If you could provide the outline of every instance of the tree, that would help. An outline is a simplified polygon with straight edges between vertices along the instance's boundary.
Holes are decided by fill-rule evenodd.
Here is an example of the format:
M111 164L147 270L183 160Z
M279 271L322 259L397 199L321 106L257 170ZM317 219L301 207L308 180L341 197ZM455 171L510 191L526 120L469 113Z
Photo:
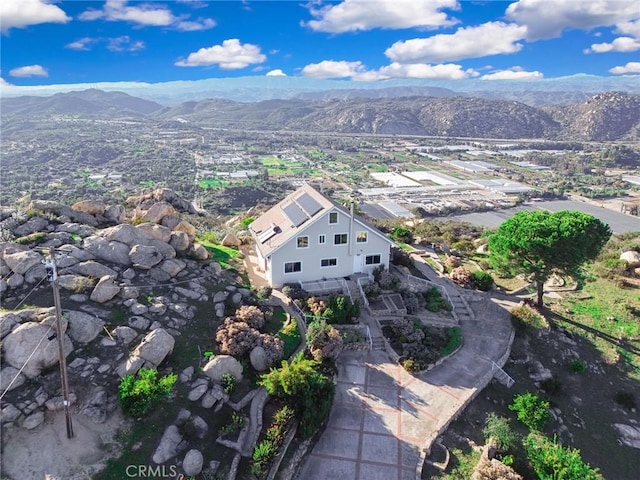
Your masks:
M502 224L494 234L489 237L490 264L499 271L511 274L522 273L531 276L537 287L537 305L540 309L543 305L543 289L545 281L554 273L569 275L577 279L582 278L582 266L586 261L595 259L611 235L610 227L593 216L575 211L561 211L553 213L545 211L520 211Z

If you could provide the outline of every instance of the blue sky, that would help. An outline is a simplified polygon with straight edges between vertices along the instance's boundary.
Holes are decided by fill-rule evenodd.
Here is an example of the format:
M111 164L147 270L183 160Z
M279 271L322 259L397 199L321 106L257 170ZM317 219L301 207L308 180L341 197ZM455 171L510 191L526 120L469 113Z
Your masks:
M20 86L125 81L159 82L245 76L281 75L371 81L393 78L417 78L452 80L468 78L482 80L551 78L582 73L604 76L640 75L640 2L625 0L527 0L505 1L413 0L271 1L203 1L197 0L149 1L115 0L93 1L0 0L1 83Z

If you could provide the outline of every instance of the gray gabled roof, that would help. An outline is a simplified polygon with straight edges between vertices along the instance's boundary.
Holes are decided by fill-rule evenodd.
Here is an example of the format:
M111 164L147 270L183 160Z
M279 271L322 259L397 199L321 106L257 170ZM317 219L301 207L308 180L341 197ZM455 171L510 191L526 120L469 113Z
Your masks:
M265 258L277 249L302 232L310 225L326 215L329 211L338 210L348 217L352 216L348 210L328 197L316 190L308 184L304 185L288 196L251 223L249 228L258 249ZM373 226L355 214L354 221L393 245L392 241Z

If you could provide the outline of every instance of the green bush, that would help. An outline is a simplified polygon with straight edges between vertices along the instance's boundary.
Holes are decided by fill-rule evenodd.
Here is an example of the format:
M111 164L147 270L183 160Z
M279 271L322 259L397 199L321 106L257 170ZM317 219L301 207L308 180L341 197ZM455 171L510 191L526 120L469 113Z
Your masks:
M131 416L139 417L149 412L161 398L170 394L177 379L177 375L171 374L158 378L157 371L153 369L142 368L138 371L137 376L127 375L122 378L119 387L119 398L121 407L124 413Z
M433 286L423 294L426 301L426 309L433 312L437 312L443 309L451 309L446 300L442 296L439 290L436 286Z
M272 424L266 429L263 440L255 446L252 458L253 458L251 469L251 473L257 477L261 477L267 469L268 466L276 456L286 436L291 421L294 417L295 413L293 409L285 405L276 412L273 417Z
M494 413L489 413L486 418L483 433L487 443L492 440L495 444L498 450L506 451L516 446L518 435L512 430L509 419L499 416Z
M517 418L531 430L541 430L550 417L549 408L549 402L536 394L531 392L526 393L515 396L512 403L508 408L516 413Z
M512 321L514 325L518 330L522 331L528 328L541 329L547 327L546 321L542 315L528 305L522 305L512 309L511 311Z
M586 371L586 364L583 360L577 359L575 359L570 362L569 366L569 370L573 373L582 373Z
M443 357L448 355L455 351L462 343L462 332L460 327L451 327L447 333L448 339L447 343L440 353Z
M269 286L262 286L257 288L256 293L257 297L261 299L267 299L271 296L272 292L272 288Z
M230 373L226 373L222 376L221 381L222 385L225 393L230 394L233 390L235 387L237 381L235 377Z
M283 358L287 360L301 343L301 336L299 331L297 322L295 318L291 318L289 322L279 331L277 335L284 343L283 350Z
M540 480L602 480L603 478L597 469L591 467L582 460L579 450L561 446L555 440L551 440L538 433L533 432L526 436L523 440L523 444L528 458L535 472Z
M310 438L317 430L329 413L335 391L335 386L331 380L320 372L321 363L305 358L304 353L300 352L288 362L284 360L280 369L273 369L261 377L260 384L264 386L271 395L282 398L292 405L300 417L299 431L304 438Z
M487 272L481 271L479 270L472 273L472 279L475 286L479 289L483 291L488 291L492 289L493 283L493 277Z

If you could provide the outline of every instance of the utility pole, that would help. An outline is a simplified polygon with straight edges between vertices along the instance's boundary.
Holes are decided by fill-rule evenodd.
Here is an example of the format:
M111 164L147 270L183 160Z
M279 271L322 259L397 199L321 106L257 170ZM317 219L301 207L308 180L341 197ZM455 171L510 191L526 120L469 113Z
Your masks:
M52 250L49 250L49 260L44 262L46 268L48 280L51 282L52 286L56 317L56 335L58 343L59 353L59 361L64 410L65 410L67 438L74 438L72 421L70 413L70 406L66 358L64 350L64 333L61 326L62 320L62 314L58 278L55 261Z

